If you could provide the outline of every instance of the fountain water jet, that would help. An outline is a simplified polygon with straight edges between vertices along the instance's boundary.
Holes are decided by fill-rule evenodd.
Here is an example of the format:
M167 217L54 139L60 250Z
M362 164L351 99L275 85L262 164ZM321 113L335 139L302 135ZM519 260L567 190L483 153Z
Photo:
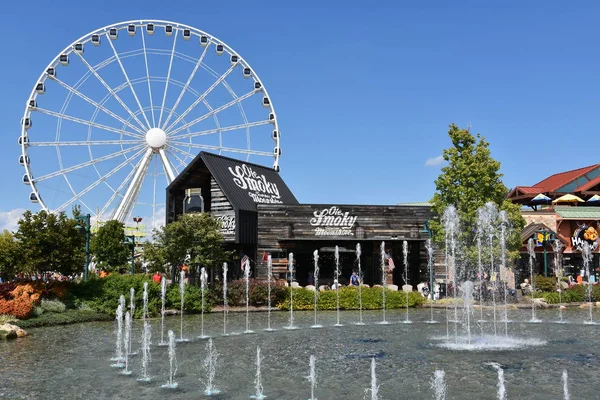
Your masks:
M408 271L409 267L408 262L408 243L405 239L402 246L403 257L404 269L404 285L409 285L408 280ZM412 323L409 319L409 295L408 291L403 291L405 292L405 296L406 310L405 319L404 323Z
M339 279L341 274L340 271L340 263L339 248L336 244L334 254L336 267L335 271L336 295L336 310L337 322L334 326L343 326L340 322L340 284Z
M288 258L288 264L290 279L290 310L289 325L285 328L290 330L299 329L294 325L293 306L293 272L294 268L293 264L294 262L294 258L293 253L289 253Z
M430 275L431 288L429 289L430 303L430 320L426 323L437 323L433 317L433 304L435 297L435 282ZM434 261L433 246L429 237L426 242L426 246L428 258L428 266L432 266ZM429 272L431 275L433 272L432 267Z
M587 279L586 286L586 296L588 301L589 315L589 320L583 322L586 324L595 324L593 317L593 313L592 290L593 286L590 281L591 274L590 271L590 265L593 259L593 255L592 250L589 244L585 240L583 244L582 254L585 274Z
M125 318L124 343L124 369L120 373L124 375L131 375L132 371L129 368L129 356L131 348L131 331L132 325L131 327L132 317L128 310L125 314Z
M142 324L148 317L148 282L144 282L143 285L143 299L142 318Z
M382 284L382 320L379 324L389 324L386 320L386 294L387 280L385 264L386 257L385 248L385 243L386 242L382 241L380 247L380 260L382 276L381 280Z
M532 312L532 317L530 322L535 323L539 323L542 321L536 318L535 296L535 292L534 271L533 273L534 265L534 260L536 256L535 253L535 243L533 238L529 238L527 245L529 257L530 276L531 282L531 290Z
M135 310L135 290L134 288L130 288L130 314L131 318L130 325L130 331L128 349L128 354L131 355L137 355L137 351L133 352L132 349L132 337L131 333L133 326L133 321Z
M176 346L175 334L172 330L168 330L168 337L169 343L168 347L169 365L169 374L168 383L161 385L161 388L177 389L179 383L174 382L174 378L177 371Z
M205 339L209 337L205 335L204 328L204 321L205 299L205 291L207 284L207 273L204 267L201 267L200 273L201 289L201 335L197 338L201 339Z
M254 383L255 385L255 394L250 396L250 398L255 399L261 400L266 398L267 396L263 394L263 388L261 380L262 380L261 373L261 351L259 346L257 346L256 359L255 363L256 367L256 371Z
M465 323L465 328L467 336L467 343L470 344L472 339L471 332L471 321L472 315L474 311L473 306L473 296L474 286L473 282L469 281L465 281L462 286L463 299L463 303L464 311L463 311Z
M506 243L507 231L510 225L506 211L503 210L499 212L500 226L500 233L499 240L501 255L501 268L505 268L502 270L499 269L498 274L501 282L506 282L503 283L504 305L504 320L503 318L504 326L505 336L508 336L508 301L507 297L508 293L508 282L505 276L505 280L502 280L501 272L506 270L506 260L507 262L506 253Z
M190 340L188 339L183 337L183 322L184 308L185 286L185 272L183 269L180 273L180 280L179 284L180 294L180 304L181 302L180 311L180 338L176 341L181 342L186 342Z
M557 288L559 295L559 319L557 322L562 324L566 322L563 318L563 309L562 292L563 291L562 284L562 279L564 275L564 269L562 265L562 260L561 256L562 252L562 243L559 239L555 239L552 244L553 251L554 255L554 261L555 275L557 278Z
M268 306L267 315L268 327L263 330L271 332L276 330L271 327L271 308L272 304L271 291L272 270L272 259L271 255L269 255L267 261L267 273L268 295Z
M443 370L436 370L433 377L431 381L431 387L434 392L434 396L435 400L446 400L446 394L445 373Z
M148 374L148 368L149 362L151 358L150 352L151 334L151 327L149 322L146 319L143 326L141 348L142 355L141 364L141 377L137 379L137 381L144 382L150 382L151 378Z
M116 362L110 367L122 368L124 359L123 354L123 305L119 304L116 310L117 331L116 332L116 349L115 356L110 360ZM122 294L121 297L122 298L124 303L124 297Z
M507 396L506 392L504 375L504 371L500 365L496 363L492 363L488 364L490 365L496 370L498 375L497 392L497 399L500 400L507 400Z
M227 320L228 309L227 286L227 280L228 266L227 262L224 262L223 265L223 335L226 336L228 335L227 330Z
M376 362L374 356L371 361L371 384L370 388L366 389L365 390L365 400L367 400L370 398L370 400L378 400L378 393L379 385L377 384L376 369ZM367 395L369 395L370 392L370 397Z
M318 250L313 251L314 271L314 275L313 273L315 290L314 291L314 323L310 328L321 328L322 326L317 323L317 313L318 307L319 287L318 283L319 275L319 270L318 261L319 259Z
M568 385L568 374L566 370L563 370L562 376L563 388L563 400L570 400L571 398Z
M311 385L311 396L309 400L317 400L314 393L317 385L316 374L315 366L316 360L314 355L310 355L310 359L309 363L310 371L308 376L307 377Z
M219 354L213 344L212 338L209 338L206 347L207 355L203 362L203 366L206 374L206 386L203 394L209 396L221 393L221 391L215 387L216 365Z
M356 259L358 266L358 279L359 309L359 321L355 324L360 325L364 325L362 311L362 277L361 260L361 256L362 252L360 243L356 243Z
M246 308L246 328L244 332L245 334L253 333L253 331L249 329L249 289L250 267L250 259L248 258L247 257L243 267L244 273L245 286Z
M446 297L448 294L448 286L449 276L452 275L452 282L454 317L453 321L454 325L454 335L456 340L458 334L457 330L458 318L458 313L456 301L457 299L456 280L457 270L456 266L457 238L460 220L456 208L450 204L444 211L442 218L442 223L445 231L446 275ZM449 305L446 303L446 313L447 337L450 338L449 323Z
M168 345L168 343L164 341L164 323L165 315L166 309L165 311L166 299L166 278L163 276L161 279L161 337L160 341L159 346L164 346Z

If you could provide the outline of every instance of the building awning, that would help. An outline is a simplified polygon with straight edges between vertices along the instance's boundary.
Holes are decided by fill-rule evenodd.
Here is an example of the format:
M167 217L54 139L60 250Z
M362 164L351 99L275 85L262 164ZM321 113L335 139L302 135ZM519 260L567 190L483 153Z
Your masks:
M558 206L555 206L554 209L556 213L563 219L584 220L600 220L600 207L589 206L585 207Z

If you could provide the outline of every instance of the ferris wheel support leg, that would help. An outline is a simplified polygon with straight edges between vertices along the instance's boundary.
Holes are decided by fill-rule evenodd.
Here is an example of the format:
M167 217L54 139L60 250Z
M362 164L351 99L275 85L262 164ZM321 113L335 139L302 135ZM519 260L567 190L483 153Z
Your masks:
M137 199L138 195L152 158L153 152L152 148L148 148L142 159L138 165L135 173L124 196L113 215L113 219L124 223L128 214L129 214Z
M164 148L159 149L159 154L166 174L169 182L172 182L175 178L175 174L174 174L172 166L168 158L164 149Z

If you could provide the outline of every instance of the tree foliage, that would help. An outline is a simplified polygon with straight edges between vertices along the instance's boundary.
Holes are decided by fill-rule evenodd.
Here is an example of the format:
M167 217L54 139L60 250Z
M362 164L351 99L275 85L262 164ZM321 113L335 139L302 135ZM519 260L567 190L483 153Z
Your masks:
M67 275L76 272L82 272L85 260L85 237L77 227L77 221L67 217L65 213L55 214L44 211L34 214L30 211L26 211L18 223L18 229L14 235L17 241L22 259L20 272L29 273L34 273L46 271L56 271Z
M501 166L500 162L492 158L488 142L479 133L475 136L467 129L461 129L452 123L447 131L453 146L443 151L443 157L447 164L435 182L436 192L431 200L432 209L437 216L441 217L447 206L451 205L455 206L461 222L460 233L460 239L468 248L473 246L476 240L477 228L477 210L485 204L491 202L495 204L499 211L505 210L511 226L511 235L507 239L507 246L509 250L517 250L521 245L520 234L525 222L521 215L519 205L513 203L507 199L508 189L502 181L503 174L499 172ZM434 234L433 239L438 243L444 243L445 232L439 219L431 222L431 227Z
M151 270L164 270L173 276L177 267L185 264L190 267L190 275L194 278L200 267L211 268L218 266L227 259L228 254L223 247L223 236L220 231L222 224L208 213L196 213L181 215L178 220L153 232L154 243L144 245L144 258L151 263ZM165 266L170 266L171 271L165 270Z
M0 235L0 274L5 278L12 278L18 270L21 260L18 242L16 240L11 232L5 229Z
M129 262L130 252L128 246L124 243L125 235L124 224L116 220L111 220L102 225L93 236L91 242L91 251L100 267L112 271L117 270Z

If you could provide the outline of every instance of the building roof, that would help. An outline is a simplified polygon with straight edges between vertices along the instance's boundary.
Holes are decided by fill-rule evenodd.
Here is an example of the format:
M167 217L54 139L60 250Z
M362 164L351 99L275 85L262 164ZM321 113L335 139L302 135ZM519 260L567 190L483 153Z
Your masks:
M565 206L555 206L554 209L559 216L564 219L572 219L583 220L587 219L594 220L600 220L600 207L590 206L583 207Z
M532 223L523 228L521 232L521 237L522 243L526 244L526 243L532 236L536 231L540 231L544 230L550 233L555 234L555 232L542 223Z
M429 202L408 202L406 203L398 203L395 205L402 206L415 206L426 207L430 207L433 205Z
M277 172L271 168L248 162L202 151L196 157L174 180L166 189L169 191L181 185L185 185L188 178L197 168L207 168L235 210L257 211L257 204L298 204L297 200L291 191Z

